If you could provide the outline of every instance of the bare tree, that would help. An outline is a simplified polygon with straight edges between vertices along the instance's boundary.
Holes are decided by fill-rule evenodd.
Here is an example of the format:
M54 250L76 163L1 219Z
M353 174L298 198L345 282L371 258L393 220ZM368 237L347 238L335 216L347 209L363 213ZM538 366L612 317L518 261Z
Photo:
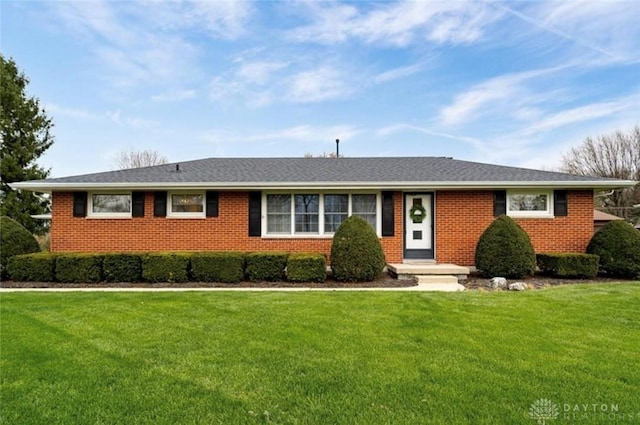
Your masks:
M304 158L331 158L341 157L345 156L341 154L339 156L334 152L323 152L319 154L306 153L304 154Z
M572 148L568 154L563 156L562 165L562 170L572 174L606 177L629 180L640 181L640 126L636 125L628 134L621 131L598 136L594 139L588 136L580 146ZM640 183L633 187L615 190L610 194L596 196L597 206L606 212L623 217L631 222L640 219L640 208L633 208L634 205L640 204Z
M144 150L140 151L132 150L123 150L118 153L115 160L116 165L118 169L140 168L149 166L165 164L168 162L167 158L155 151L151 150Z

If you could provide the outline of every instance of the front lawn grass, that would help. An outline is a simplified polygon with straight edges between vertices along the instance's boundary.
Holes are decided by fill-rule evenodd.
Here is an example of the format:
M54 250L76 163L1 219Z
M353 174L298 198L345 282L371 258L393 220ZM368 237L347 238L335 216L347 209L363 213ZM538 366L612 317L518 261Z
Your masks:
M256 424L536 424L528 414L532 402L545 398L558 405L559 417L546 423L625 423L640 420L640 283L595 285L572 285L522 293L311 292L53 293L3 293L0 300L1 424ZM589 410L580 422L565 416L565 404L574 409L576 404L616 405L618 419Z

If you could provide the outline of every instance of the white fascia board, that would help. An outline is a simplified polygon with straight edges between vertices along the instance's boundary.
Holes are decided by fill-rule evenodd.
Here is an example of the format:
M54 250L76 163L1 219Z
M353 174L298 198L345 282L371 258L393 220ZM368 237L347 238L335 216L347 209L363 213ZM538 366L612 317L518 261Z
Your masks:
M389 190L430 190L493 189L536 188L548 189L559 188L592 189L596 190L629 187L635 186L637 182L626 180L614 180L610 181L525 181L521 182L507 181L435 182L228 182L222 183L218 182L142 183L58 183L33 181L10 183L11 188L48 193L58 191L66 191L83 190L81 191L124 189L135 190L180 190L203 189L234 190L283 190L304 188L320 190L325 189L368 189Z

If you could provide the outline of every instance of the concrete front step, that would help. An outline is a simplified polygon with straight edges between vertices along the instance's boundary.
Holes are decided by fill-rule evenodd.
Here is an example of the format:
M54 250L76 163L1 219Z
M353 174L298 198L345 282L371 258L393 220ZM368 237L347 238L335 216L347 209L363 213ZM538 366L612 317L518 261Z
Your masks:
M416 277L418 284L457 284L458 280L457 276L449 275L418 275Z
M465 280L470 272L469 268L450 264L420 263L403 263L401 264L387 264L387 268L390 273L397 276L400 279L409 279L415 276L436 275L451 275L455 276L460 280Z

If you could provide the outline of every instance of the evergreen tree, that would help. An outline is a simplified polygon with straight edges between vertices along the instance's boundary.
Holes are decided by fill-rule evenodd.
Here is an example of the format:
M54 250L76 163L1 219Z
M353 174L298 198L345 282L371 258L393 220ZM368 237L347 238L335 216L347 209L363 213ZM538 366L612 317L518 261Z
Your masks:
M7 60L0 54L0 125L1 129L0 150L0 215L11 217L33 233L41 233L46 230L47 223L30 218L34 214L42 214L48 212L48 200L31 192L15 191L8 185L12 182L30 180L45 179L50 171L39 167L36 161L53 143L54 138L51 132L53 121L46 116L44 109L40 107L38 99L27 95L26 90L29 80L17 67L12 59Z

